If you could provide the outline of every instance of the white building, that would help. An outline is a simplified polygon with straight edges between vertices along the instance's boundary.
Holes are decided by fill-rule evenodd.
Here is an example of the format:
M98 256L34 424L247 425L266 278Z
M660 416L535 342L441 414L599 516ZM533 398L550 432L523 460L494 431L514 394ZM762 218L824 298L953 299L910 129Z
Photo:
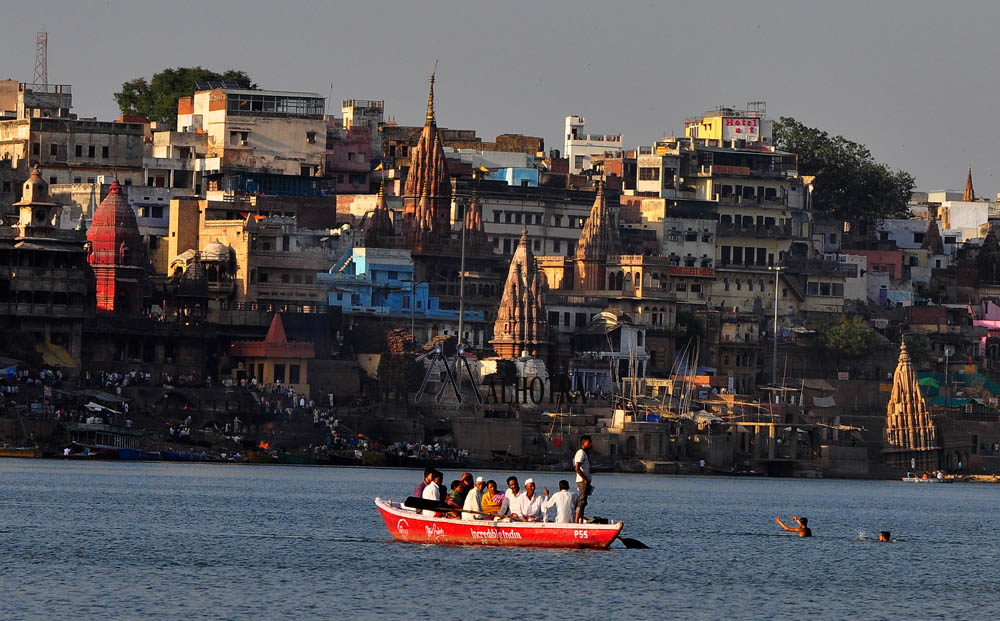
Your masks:
M584 117L574 115L566 116L565 129L565 155L569 163L569 173L578 174L582 171L591 168L591 155L602 155L609 152L614 153L622 153L622 134L589 134L585 132L584 125L585 121Z

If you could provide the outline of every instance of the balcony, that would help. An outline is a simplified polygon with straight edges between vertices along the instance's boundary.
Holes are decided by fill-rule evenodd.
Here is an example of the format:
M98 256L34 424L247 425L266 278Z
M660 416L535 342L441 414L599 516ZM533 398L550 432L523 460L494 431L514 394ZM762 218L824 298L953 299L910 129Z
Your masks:
M797 236L793 235L792 229L791 225L755 225L743 226L726 222L717 223L716 232L719 237L749 237L761 239L790 239Z
M788 207L787 200L782 198L776 198L770 199L758 197L748 197L738 196L734 194L722 195L717 193L713 195L716 202L722 205L753 207L784 208Z

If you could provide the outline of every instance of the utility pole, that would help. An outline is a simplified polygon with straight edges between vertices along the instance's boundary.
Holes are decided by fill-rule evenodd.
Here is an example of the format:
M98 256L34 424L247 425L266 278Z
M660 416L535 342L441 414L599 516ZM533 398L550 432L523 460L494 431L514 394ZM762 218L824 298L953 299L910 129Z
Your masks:
M778 349L778 294L780 273L784 268L780 266L772 266L767 269L775 272L774 306L773 341L772 374L772 384L777 386L777 375L776 371L777 367Z

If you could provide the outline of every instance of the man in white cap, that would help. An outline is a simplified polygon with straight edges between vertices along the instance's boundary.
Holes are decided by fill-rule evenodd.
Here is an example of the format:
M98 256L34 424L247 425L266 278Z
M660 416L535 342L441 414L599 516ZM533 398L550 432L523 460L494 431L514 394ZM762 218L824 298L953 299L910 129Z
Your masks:
M474 488L467 493L463 507L462 520L472 520L482 517L474 513L469 512L482 513L481 500L485 483L482 476L478 476L475 480Z
M543 502L543 497L535 494L535 485L533 479L529 477L524 484L524 493L518 496L515 502L512 506L512 514L521 519L527 521L541 521L544 519Z

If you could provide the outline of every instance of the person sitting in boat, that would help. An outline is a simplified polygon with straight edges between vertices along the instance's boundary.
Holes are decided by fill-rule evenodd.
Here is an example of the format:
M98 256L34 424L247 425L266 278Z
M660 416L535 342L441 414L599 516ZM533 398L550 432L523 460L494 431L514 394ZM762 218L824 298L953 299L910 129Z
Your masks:
M486 481L486 491L482 494L481 501L481 509L483 513L490 515L498 515L505 496L497 491L497 483L493 480Z
M462 474L460 480L461 486L460 491L459 506L464 506L466 497L474 487L474 481L473 476L469 471Z
M482 476L476 478L474 486L466 495L463 507L462 520L473 520L482 517L476 514L483 512L481 502L485 483Z
M502 517L510 515L513 511L512 507L520 492L519 482L516 476L509 476L507 479L508 489L504 494L503 501L499 510L498 515Z
M438 502L442 502L441 485L443 478L443 473L435 470L431 474L431 482L424 487L421 498L431 500ZM418 513L422 513L420 510Z
M545 499L543 503L543 511L547 522L547 511L554 507L556 511L555 523L569 523L574 521L574 516L576 501L575 495L571 494L569 490L569 482L566 480L560 480L558 485L560 490L550 497L549 490L545 487L544 492Z
M511 510L512 517L527 521L542 521L544 518L543 505L543 497L535 494L535 485L533 479L530 478L525 481L524 492L518 496Z
M462 506L463 485L461 480L453 480L450 485L450 490L446 498L445 502L459 510ZM458 518L459 514L456 512L450 512L445 515L451 518Z
M798 524L798 528L793 528L788 526L781 521L780 517L776 517L777 523L786 531L794 532L798 533L800 537L811 537L812 533L810 528L808 528L808 517L799 518L793 514L792 519Z
M435 469L431 467L427 467L424 471L424 479L414 488L413 496L419 498L423 498L423 494L425 489L431 482Z

